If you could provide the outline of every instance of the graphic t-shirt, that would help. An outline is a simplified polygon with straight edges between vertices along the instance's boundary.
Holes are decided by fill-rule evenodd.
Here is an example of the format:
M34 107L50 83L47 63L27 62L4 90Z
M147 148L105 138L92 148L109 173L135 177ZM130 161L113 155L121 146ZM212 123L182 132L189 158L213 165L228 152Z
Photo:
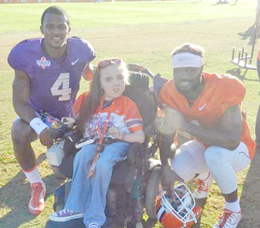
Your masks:
M83 137L90 138L100 138L103 132L106 120L108 124L107 130L111 127L115 127L122 132L127 133L133 133L139 130L143 130L143 125L141 116L138 108L136 104L129 98L123 95L108 103L108 105L104 105L103 108L98 108L94 116L90 122L86 124L86 129ZM86 92L81 94L74 105L75 113L78 113L83 103L85 98L89 94ZM105 137L115 138L110 135L106 131Z

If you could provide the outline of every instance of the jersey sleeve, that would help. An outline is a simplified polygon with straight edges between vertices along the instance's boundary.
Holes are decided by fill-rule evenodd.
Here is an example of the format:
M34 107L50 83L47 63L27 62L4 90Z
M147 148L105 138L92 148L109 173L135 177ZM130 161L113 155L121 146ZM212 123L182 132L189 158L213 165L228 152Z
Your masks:
M77 116L82 106L85 99L89 93L87 90L86 92L82 93L77 99L73 106L74 111L75 115L76 116Z
M166 83L165 84L162 88L159 94L158 98L158 102L161 108L163 109L165 106L165 105L177 110L180 110L184 104L183 103L183 98L178 94L177 94L172 85L173 84L173 80L171 80Z
M26 71L27 66L26 59L23 55L24 55L23 53L25 52L22 44L20 43L13 48L9 54L8 58L8 62L11 67L15 70L19 70L27 72Z
M88 63L87 64L86 67L96 56L95 51L93 47L87 40L79 38L74 36L69 39L68 38L68 43L69 41L72 49L73 49L72 51L75 55L76 56L80 56L80 61L84 61ZM77 53L74 53L75 52Z
M221 93L219 101L222 105L223 107L223 109L227 109L236 105L240 105L241 101L244 99L246 91L244 84L240 80L233 76L229 75L224 75L224 79L222 82L222 84L220 92Z
M162 106L166 104L166 106L169 99L168 98L168 93L166 93L166 90L168 89L165 89L166 85L164 85L159 94L158 99L159 104Z
M126 119L125 117L126 124L130 132L133 133L140 130L143 130L143 123L141 115L139 110L137 106L133 101L129 99L129 101L127 105L128 106L126 110Z

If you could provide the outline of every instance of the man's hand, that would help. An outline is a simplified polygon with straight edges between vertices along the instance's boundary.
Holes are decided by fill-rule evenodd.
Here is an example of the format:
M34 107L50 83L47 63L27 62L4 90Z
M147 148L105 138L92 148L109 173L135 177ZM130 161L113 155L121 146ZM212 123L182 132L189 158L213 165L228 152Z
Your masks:
M130 71L134 71L141 72L148 75L149 76L154 77L154 75L149 69L145 67L134 63L129 63L131 64L127 64L128 70Z
M45 129L41 132L39 136L41 144L48 147L48 148L52 146L53 142L53 141L50 136L49 129L47 128Z
M168 108L164 110L165 115L164 120L165 124L168 125L169 125L176 130L183 130L184 124L185 126L186 121L183 115L179 111L169 108Z
M169 165L165 165L165 166L161 168L161 182L163 189L170 193L172 193L174 188L174 183L177 181L183 182L183 180L173 171Z
M164 106L163 113L164 113L164 117L158 119L156 122L157 129L162 133L165 134L171 134L175 132L177 131L175 130L182 130L184 125L185 125L186 121L183 115L178 111L164 105L162 106Z
M62 123L66 125L67 125L68 128L72 128L74 125L76 121L74 118L68 117L63 117L61 120Z
M88 81L92 81L93 79L93 75L96 68L96 66L95 66L90 63L89 63L84 70L82 74L83 78Z
M155 120L155 125L157 129L160 133L168 135L169 134L174 134L176 131L171 125L169 121L170 121L170 118L161 117L157 117Z

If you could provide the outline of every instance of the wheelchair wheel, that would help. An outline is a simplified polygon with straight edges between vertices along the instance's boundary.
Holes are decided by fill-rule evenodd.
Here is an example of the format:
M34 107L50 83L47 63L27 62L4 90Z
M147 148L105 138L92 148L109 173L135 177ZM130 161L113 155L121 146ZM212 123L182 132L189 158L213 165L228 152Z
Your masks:
M146 212L150 218L151 219L156 219L156 213L154 203L155 205L155 200L159 193L160 175L160 167L155 167L152 171L149 177L146 188L145 199L145 204Z
M69 193L71 185L71 181L70 181L63 184L56 189L54 193L54 201L53 210L57 212L63 209L67 199L67 197Z
M54 193L54 201L53 210L57 212L58 211L62 210L64 206L65 202L65 185L62 185L56 189Z

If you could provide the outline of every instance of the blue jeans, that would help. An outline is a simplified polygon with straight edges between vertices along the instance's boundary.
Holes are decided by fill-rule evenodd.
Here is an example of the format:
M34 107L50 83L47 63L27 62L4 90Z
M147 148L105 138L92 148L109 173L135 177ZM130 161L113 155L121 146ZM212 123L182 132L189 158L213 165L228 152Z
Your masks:
M101 154L99 159L96 165L95 173L92 177L88 178L87 177L91 162L95 155L97 150L97 145L93 144L87 145L82 148L77 154L74 161L73 168L73 176L71 189L65 206L66 209L69 209L77 212L84 213L84 223L87 228L90 223L94 222L101 226L105 223L106 218L105 214L106 198L111 179L112 174L113 170L113 166L117 163L125 159L129 148L130 144L125 142L117 142L109 145L105 146L104 150Z

